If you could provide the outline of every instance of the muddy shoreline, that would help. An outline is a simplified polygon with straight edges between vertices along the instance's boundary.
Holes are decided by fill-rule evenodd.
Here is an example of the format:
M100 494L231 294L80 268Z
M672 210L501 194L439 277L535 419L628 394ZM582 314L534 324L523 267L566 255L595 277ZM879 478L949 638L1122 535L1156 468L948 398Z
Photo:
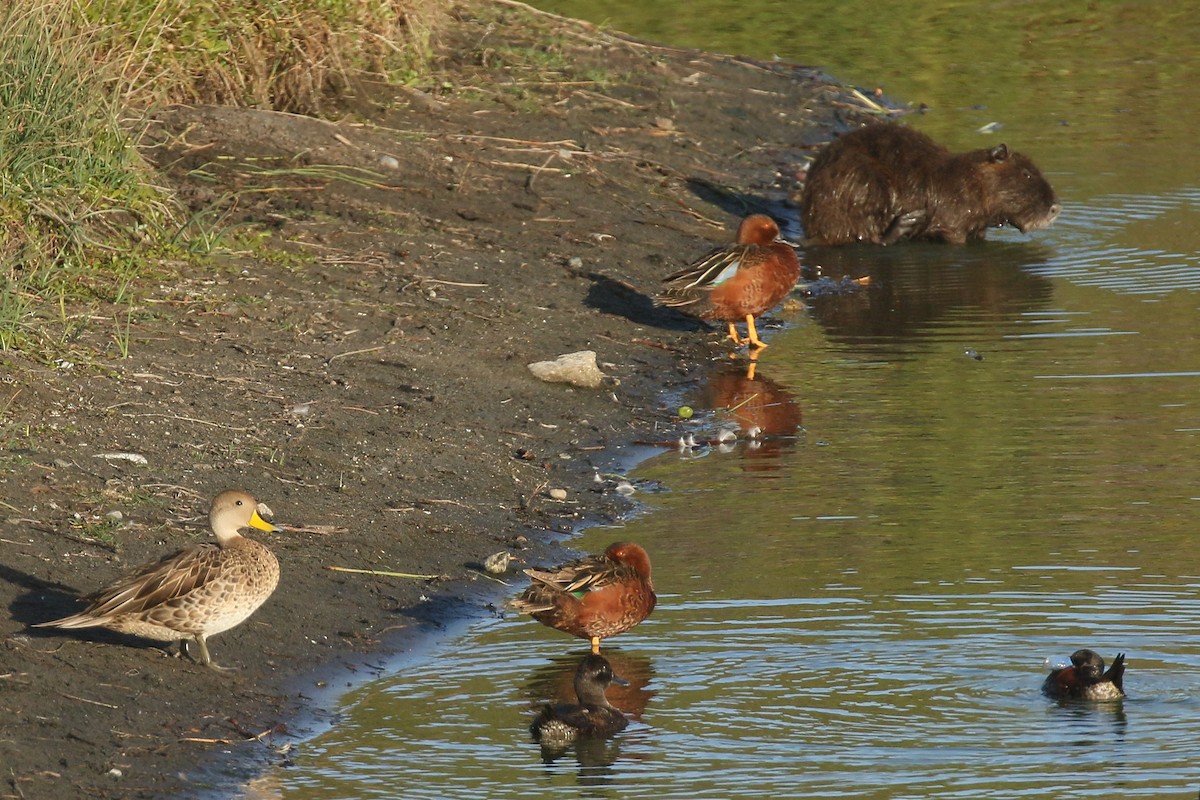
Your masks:
M632 504L596 478L627 460L628 443L672 424L668 399L729 353L718 332L653 307L648 297L661 277L731 236L741 215L785 211L809 149L867 114L853 94L809 69L651 46L514 6L464 5L440 38L437 81L419 88L359 87L336 123L254 110L171 107L153 116L145 152L190 212L194 229L220 241L213 255L169 265L139 286L136 305L81 315L59 361L43 363L6 353L0 389L3 601L8 610L0 635L0 798L157 797L200 795L212 780L202 769L227 758L230 771L286 758L287 724L314 713L303 683L315 675L359 675L468 614L481 613L522 583L514 570L506 588L481 575L481 559L506 547L535 563L560 556L581 522L620 518ZM249 489L290 531L262 536L283 563L281 587L253 618L210 642L214 660L240 669L222 676L123 636L28 628L76 609L75 598L143 562L204 537L208 498L230 485ZM534 380L526 363L593 349L608 380L601 389L578 389ZM439 576L419 579L330 571L331 566Z

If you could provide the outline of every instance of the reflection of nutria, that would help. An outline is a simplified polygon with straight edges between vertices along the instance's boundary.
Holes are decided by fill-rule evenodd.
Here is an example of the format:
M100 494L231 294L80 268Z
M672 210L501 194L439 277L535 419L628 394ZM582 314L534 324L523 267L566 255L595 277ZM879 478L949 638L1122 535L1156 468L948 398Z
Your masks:
M971 238L983 239L987 228L1011 224L1024 232L1049 225L1061 210L1053 190L1029 158L1002 145L954 155L922 133L894 123L872 124L846 134L832 142L817 157L808 172L803 201L803 219L806 235L811 243L832 245L863 241L887 245L904 238L944 240L958 245Z

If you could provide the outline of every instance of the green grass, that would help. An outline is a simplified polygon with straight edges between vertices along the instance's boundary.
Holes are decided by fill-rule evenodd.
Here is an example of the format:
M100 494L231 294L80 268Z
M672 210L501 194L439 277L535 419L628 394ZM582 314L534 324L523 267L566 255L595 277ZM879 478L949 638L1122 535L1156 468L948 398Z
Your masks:
M67 319L66 303L89 297L114 302L122 297L132 255L171 217L167 207L119 120L120 110L103 69L96 68L91 47L79 32L69 2L15 3L0 15L0 277L0 350L29 344L37 338L37 319Z
M326 99L361 72L402 79L421 70L429 55L430 29L449 4L448 0L88 0L11 0L0 4L0 351L20 349L48 362L68 351L90 319L111 320L107 339L120 357L128 355L138 287L169 256L198 261L226 237L221 218L182 217L137 151L138 117L154 105L172 102L223 103L316 114Z

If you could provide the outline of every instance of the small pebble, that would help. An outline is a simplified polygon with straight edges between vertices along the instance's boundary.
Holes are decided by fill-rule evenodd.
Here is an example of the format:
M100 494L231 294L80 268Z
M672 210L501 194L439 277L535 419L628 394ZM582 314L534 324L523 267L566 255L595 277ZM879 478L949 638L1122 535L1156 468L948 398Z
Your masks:
M112 510L105 514L106 519L115 522L121 522L123 519L123 515L121 511L117 510Z
M134 464L141 465L148 465L148 460L144 456L135 453L119 452L114 453L106 453L98 454L94 457L110 460L116 460L127 461Z
M575 270L581 269L583 266L583 259L577 256L569 258L567 262L568 267Z
M123 772L118 768L114 767L109 770L107 774L110 777L114 779L119 779L123 777Z
M551 499L561 501L565 501L568 495L566 490L561 488L549 489L548 494Z
M389 155L380 156L379 162L380 166L387 169L396 170L400 168L400 162L396 158Z
M616 485L615 490L617 493L625 496L631 495L635 493L636 489L629 481L621 481Z

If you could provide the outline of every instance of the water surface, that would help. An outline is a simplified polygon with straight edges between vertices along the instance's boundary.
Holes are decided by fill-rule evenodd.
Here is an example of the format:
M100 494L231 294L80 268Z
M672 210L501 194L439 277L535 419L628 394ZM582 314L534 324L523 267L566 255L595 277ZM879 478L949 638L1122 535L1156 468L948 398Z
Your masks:
M635 476L669 488L643 498L652 511L622 528L588 530L577 546L594 551L619 538L641 541L653 555L661 603L652 618L605 650L632 685L612 697L635 721L622 735L545 762L525 729L536 703L565 696L581 646L526 620L489 621L348 699L344 724L302 747L294 766L264 779L264 793L297 800L384 797L923 798L1042 797L1091 792L1104 796L1194 796L1199 783L1200 551L1195 544L1200 495L1200 352L1197 341L1200 166L1193 135L1200 121L1196 15L1182 4L933 2L881 8L878 4L678 3L545 1L543 8L589 18L660 41L824 66L832 74L935 109L910 121L958 149L1006 141L1036 158L1058 190L1066 210L1053 228L1028 236L1004 232L979 247L846 248L803 253L831 274L870 275L869 291L818 296L774 333L752 381L740 365L718 368L688 402L699 410L698 436L727 426L742 439L732 449L666 453L640 466ZM1121 703L1060 706L1037 692L1047 666L1081 646L1129 656L1128 699Z

